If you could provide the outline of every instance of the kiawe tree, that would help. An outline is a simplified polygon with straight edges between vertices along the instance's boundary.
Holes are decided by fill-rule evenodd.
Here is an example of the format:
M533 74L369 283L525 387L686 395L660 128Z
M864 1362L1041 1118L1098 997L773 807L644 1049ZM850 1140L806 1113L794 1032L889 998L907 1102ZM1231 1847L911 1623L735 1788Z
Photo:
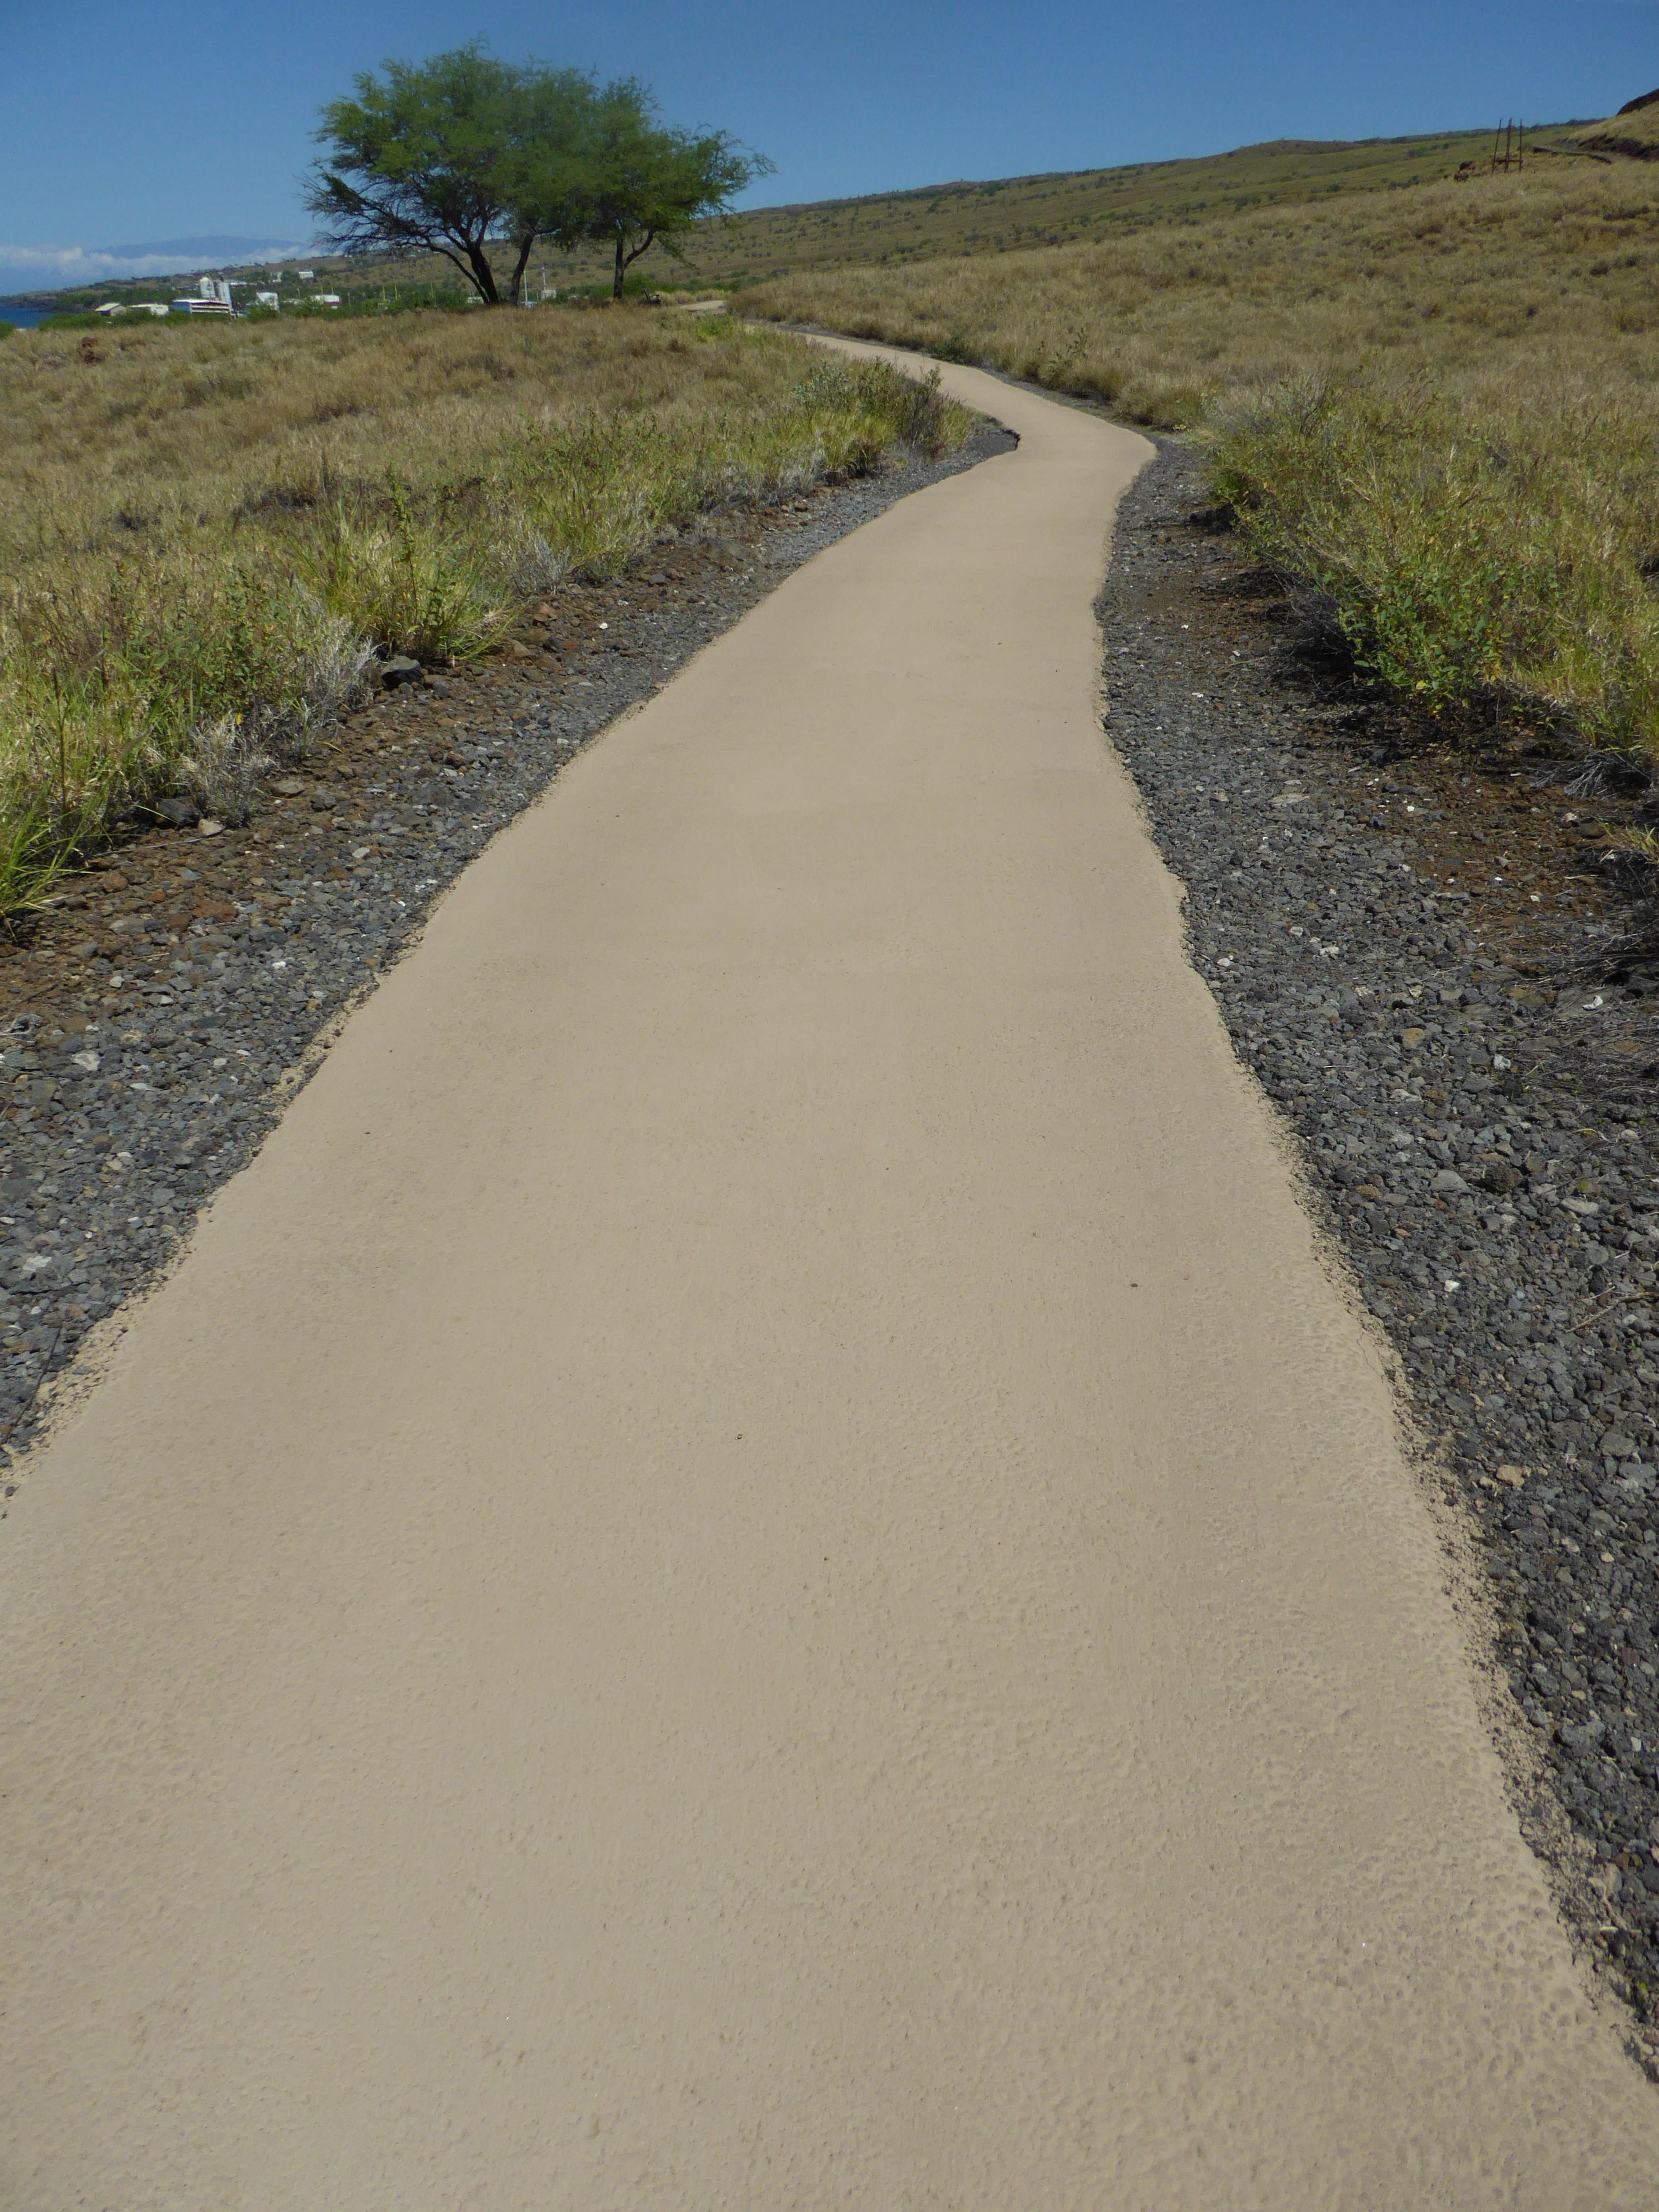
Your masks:
M598 95L592 115L586 186L589 201L583 226L586 237L613 248L613 296L621 298L628 268L655 243L678 258L684 252L684 234L698 220L729 211L732 199L759 175L771 173L774 166L765 156L749 152L724 131L684 132L662 127L650 94L636 80L618 80Z
M505 198L504 233L513 241L515 257L510 283L509 299L517 303L531 249L539 239L568 251L580 243L589 204L591 123L594 96L592 81L578 71L538 69L523 71L513 112L514 130L501 150L501 172Z
M678 256L684 234L697 219L728 211L733 197L773 165L720 131L683 132L662 126L649 92L631 78L600 88L581 71L502 64L472 45L416 64L392 62L354 79L356 96L326 105L316 137L325 149L312 170L305 200L330 246L349 255L441 253L489 305L501 299L489 249L506 243L514 256L506 297L516 303L530 254L538 239L568 251L586 239L613 249L613 294L620 298L628 268L655 243Z
M316 137L325 149L312 173L305 202L331 245L349 255L439 253L453 264L487 304L501 297L488 248L492 242L510 241L516 255L507 296L516 303L530 252L538 236L568 245L581 235L591 203L586 188L594 89L581 71L505 64L470 46L414 65L393 62L355 78L356 97L327 104Z

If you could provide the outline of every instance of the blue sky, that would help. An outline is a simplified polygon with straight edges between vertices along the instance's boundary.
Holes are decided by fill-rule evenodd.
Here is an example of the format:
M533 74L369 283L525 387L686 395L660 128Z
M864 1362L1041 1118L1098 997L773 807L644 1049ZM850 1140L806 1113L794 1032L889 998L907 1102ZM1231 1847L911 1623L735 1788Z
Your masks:
M1313 0L1030 1L1017 10L981 0L640 1L599 9L555 0L0 0L0 290L112 273L91 249L158 243L161 268L189 262L164 242L210 236L304 241L297 188L318 105L388 54L414 58L478 36L507 58L528 55L647 79L674 122L718 124L771 155L779 169L754 198L793 201L941 181L1206 153L1275 137L1356 137L1486 124L1508 112L1538 120L1600 114L1659 83L1659 0L1374 0L1365 8Z

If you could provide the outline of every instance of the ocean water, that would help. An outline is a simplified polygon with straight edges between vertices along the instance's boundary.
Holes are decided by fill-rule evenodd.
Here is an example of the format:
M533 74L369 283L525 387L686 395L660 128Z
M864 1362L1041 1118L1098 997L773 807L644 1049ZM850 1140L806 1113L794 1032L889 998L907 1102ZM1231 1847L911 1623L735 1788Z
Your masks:
M0 320L21 328L35 328L53 309L46 307L13 305L0 301Z

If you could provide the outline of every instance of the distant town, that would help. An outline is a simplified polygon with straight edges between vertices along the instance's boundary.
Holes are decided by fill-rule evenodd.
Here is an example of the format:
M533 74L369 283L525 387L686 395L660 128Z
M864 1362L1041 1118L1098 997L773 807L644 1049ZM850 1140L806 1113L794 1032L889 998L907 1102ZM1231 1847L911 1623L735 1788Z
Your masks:
M289 276L300 287L314 283L316 272L312 269L270 270L264 282L204 276L198 280L196 290L167 301L111 299L100 302L91 312L112 319L129 314L162 317L176 313L194 316L228 316L254 309L278 312L283 303L282 283ZM341 307L339 293L307 289L300 295L307 304L331 309ZM245 295L240 303L235 296L239 292Z
M412 264L378 256L355 259L317 255L309 262L246 266L198 274L106 280L105 283L0 295L0 321L36 325L66 318L137 319L254 318L274 314L382 312L423 307L463 307L477 301L435 256ZM550 302L568 290L573 277L590 278L562 258L558 268L539 264L525 289L524 307Z

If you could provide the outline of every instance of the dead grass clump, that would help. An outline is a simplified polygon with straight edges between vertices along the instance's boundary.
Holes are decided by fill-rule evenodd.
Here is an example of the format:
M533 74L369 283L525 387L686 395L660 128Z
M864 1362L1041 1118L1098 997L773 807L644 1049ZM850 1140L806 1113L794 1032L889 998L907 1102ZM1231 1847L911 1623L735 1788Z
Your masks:
M966 434L966 412L882 369L825 377L818 356L796 339L741 330L723 317L672 325L643 309L578 314L409 315L392 321L240 325L156 336L114 331L102 358L88 362L71 335L25 333L0 360L0 409L9 431L0 457L0 908L24 902L115 811L180 782L228 813L246 806L264 765L296 752L357 685L373 649L454 663L488 652L521 605L568 575L613 575L663 533L720 502L767 498L838 473L872 468L897 442L945 450Z

